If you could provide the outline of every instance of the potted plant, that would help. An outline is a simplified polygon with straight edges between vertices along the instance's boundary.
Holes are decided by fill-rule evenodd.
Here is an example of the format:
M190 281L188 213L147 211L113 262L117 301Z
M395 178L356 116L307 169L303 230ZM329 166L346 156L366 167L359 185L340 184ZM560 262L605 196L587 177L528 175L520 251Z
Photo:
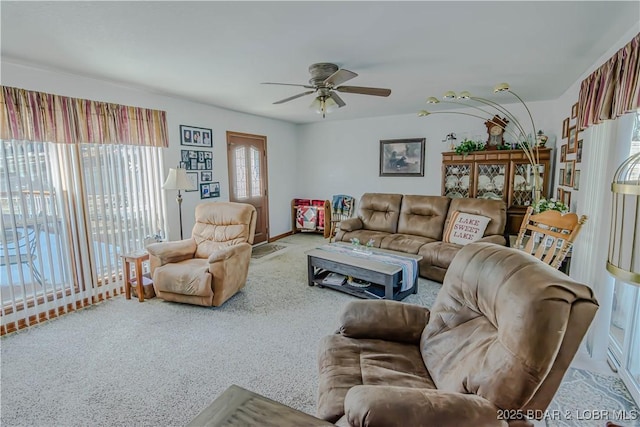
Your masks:
M466 155L471 152L484 150L486 147L486 142L474 141L468 139L464 139L457 147L456 145L455 152L458 154Z

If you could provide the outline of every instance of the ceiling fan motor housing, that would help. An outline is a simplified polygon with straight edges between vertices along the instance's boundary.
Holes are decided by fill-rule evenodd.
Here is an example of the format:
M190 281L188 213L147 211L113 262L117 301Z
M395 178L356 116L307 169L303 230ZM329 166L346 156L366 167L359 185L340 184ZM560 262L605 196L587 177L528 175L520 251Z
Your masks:
M324 81L333 74L338 71L339 67L335 64L331 63L316 63L309 66L309 73L311 74L311 78L308 83L313 86L322 86Z

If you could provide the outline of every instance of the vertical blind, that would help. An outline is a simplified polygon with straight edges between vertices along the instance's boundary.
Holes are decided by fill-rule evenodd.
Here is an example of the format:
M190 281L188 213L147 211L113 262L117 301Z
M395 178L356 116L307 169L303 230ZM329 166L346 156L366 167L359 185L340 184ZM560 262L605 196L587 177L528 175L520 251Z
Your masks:
M122 291L123 269L120 254L143 249L145 237L165 228L164 193L161 189L162 177L162 147L166 145L166 125L163 114L148 110L117 106L3 87L0 120L3 138L0 143L0 295L2 304L0 314L0 333L5 334L116 295ZM86 116L73 113L79 105L95 110L97 104L104 104L107 115L116 110L128 113L112 116L110 130L85 122ZM35 141L31 139L17 139L16 135L45 138L54 135L89 135L81 128L99 130L100 139L91 137L89 141L75 140ZM55 117L41 113L51 108L59 109L66 105L65 114L56 113L65 120L55 123ZM14 96L7 105L7 92ZM68 127L61 133L59 126ZM13 130L7 131L9 121ZM139 129L132 133L132 126ZM155 133L153 129L165 129Z

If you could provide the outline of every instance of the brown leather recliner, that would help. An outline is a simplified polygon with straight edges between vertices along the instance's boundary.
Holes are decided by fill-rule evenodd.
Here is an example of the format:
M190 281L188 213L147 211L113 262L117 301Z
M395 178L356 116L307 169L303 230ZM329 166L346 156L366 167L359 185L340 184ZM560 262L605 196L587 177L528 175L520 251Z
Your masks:
M319 381L318 416L339 425L367 426L493 426L526 425L526 421L514 419L541 417L552 399L599 306L590 288L577 282L522 251L489 243L472 243L461 249L449 267L442 287L431 310L419 306L384 300L350 302L345 308L338 333L322 338L319 351Z
M236 293L246 284L257 218L255 207L249 204L226 202L209 202L200 204L195 209L196 224L193 229L191 238L173 242L156 243L148 246L153 284L156 295L164 300L205 306L219 306Z

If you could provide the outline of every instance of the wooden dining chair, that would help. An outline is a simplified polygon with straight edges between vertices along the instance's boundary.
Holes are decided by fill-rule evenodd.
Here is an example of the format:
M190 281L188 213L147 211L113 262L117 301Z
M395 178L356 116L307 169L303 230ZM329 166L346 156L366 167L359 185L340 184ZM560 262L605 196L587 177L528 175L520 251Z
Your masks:
M533 214L533 207L529 206L524 217L514 246L540 259L554 268L559 269L568 252L572 247L581 228L587 222L587 217L583 215L579 217L574 213L563 214L554 210L550 210L537 214Z

